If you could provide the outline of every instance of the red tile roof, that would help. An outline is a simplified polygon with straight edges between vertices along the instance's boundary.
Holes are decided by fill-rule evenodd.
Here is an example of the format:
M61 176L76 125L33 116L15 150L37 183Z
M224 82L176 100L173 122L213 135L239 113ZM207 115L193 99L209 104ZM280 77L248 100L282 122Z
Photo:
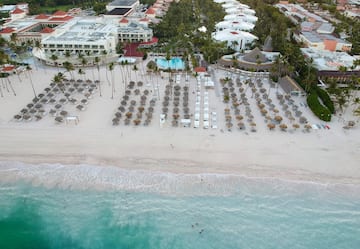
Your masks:
M154 9L150 7L145 13L146 14L152 14L150 15L155 14L155 10Z
M48 20L51 21L59 21L64 22L69 20L73 18L72 16L66 16L64 17L53 17Z
M46 27L39 32L41 33L51 33L55 30L49 27Z
M59 10L57 11L52 15L55 16L63 16L67 15L67 13L63 11Z
M236 35L240 33L233 31L229 33L232 33L230 34Z
M9 66L4 66L2 69L3 72L7 72L12 71L15 69L15 66L11 66L13 65Z
M194 71L198 73L201 73L206 72L206 68L204 67L195 67Z
M6 34L11 33L15 31L15 29L8 27L5 28L0 31L0 34Z
M39 15L34 18L37 19L47 19L51 16L49 16L45 14L39 14Z
M119 22L120 23L128 23L129 22L126 18L122 18Z
M26 12L18 8L14 8L16 9L12 11L12 14L21 14Z
M147 42L141 42L140 45L152 45L157 43L158 42L158 38L157 37L153 37L151 41Z
M139 20L141 21L139 22L149 22L151 20L147 18L143 18Z

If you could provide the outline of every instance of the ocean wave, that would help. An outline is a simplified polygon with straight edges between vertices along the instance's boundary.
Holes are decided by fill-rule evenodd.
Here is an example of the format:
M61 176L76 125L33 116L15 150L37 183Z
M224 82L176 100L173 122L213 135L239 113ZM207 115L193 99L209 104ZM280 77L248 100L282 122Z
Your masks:
M360 186L358 185L331 183L319 183L315 182L284 179L273 177L258 177L230 174L209 173L197 174L187 174L153 171L152 170L124 169L113 166L100 166L84 164L74 165L52 164L28 164L20 162L0 162L0 183L6 183L18 181L23 181L36 186L43 186L49 188L56 188L81 190L92 189L103 191L114 191L119 190L145 192L174 195L226 195L240 194L244 196L250 196L254 193L268 194L272 196L276 193L283 195L302 195L308 192L315 193L322 195L329 193L351 197L360 196Z

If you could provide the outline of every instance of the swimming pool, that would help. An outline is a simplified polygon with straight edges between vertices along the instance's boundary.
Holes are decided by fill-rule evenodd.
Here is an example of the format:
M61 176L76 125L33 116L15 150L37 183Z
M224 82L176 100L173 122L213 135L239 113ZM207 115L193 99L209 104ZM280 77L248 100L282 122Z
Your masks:
M165 69L172 68L170 69L180 70L184 69L184 63L182 59L178 57L174 57L169 61L168 61L164 58L157 58L156 60L157 66L161 69Z

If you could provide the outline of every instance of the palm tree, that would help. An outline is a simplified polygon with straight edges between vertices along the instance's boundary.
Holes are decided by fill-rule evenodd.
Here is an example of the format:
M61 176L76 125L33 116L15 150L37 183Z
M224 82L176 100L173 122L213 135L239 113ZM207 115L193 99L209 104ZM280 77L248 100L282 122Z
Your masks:
M135 74L135 79L137 83L137 73L136 73L138 70L137 65L134 65L132 70L133 70Z
M80 75L81 78L81 75L85 75L85 73L82 68L79 68L78 70L78 74ZM84 80L85 82L85 79Z
M27 72L28 72L31 85L35 98L36 98L37 94L36 96L36 92L32 81L31 75L31 71L32 69L28 64L26 67Z
M99 91L100 96L102 96L101 90L100 77L100 68L99 66L100 58L96 56L94 59L94 62L96 65L98 73L98 77Z
M75 79L74 78L71 71L75 70L74 69L74 68L73 64L67 61L66 60L63 64L64 67L67 72L69 72L71 79Z
M109 65L109 70L111 73L112 89L112 97L111 97L113 100L115 89L113 73L114 66L114 62L111 62Z
M52 54L50 58L52 60L53 60L55 66L57 66L57 62L56 61L58 60L58 56L57 56L54 54Z

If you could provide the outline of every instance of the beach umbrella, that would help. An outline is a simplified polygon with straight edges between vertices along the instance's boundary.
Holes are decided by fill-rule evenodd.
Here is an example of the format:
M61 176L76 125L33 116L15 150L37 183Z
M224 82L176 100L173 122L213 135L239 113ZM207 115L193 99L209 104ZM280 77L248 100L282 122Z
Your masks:
M225 118L227 122L231 121L232 118L231 115L226 115Z
M131 119L133 115L132 112L128 112L124 115L128 118L126 119Z
M22 108L20 112L23 114L28 113L29 110L25 108L23 108L23 110Z
M167 107L163 107L162 110L162 112L166 114L168 112L168 108Z
M177 120L173 120L172 122L172 126L174 126L174 127L178 126L178 121Z
M294 129L296 129L300 128L300 125L296 123L295 123L292 125Z
M237 114L236 119L240 121L241 119L242 121L243 117L242 115L238 115Z
M350 127L354 127L355 125L355 121L348 121L348 126Z
M240 86L239 91L241 94L244 90L244 88L242 87L241 88Z
M242 122L240 122L237 124L239 129L244 129L245 127L244 123Z
M30 109L29 112L31 114L33 114L37 112L37 110L35 109Z
M153 107L149 107L148 109L149 110L147 111L152 113L154 110L154 108Z
M131 124L130 123L130 118L129 120L128 118L124 120L124 124L127 125Z
M129 106L128 110L131 112L133 112L135 108L133 107L135 106Z
M78 79L77 81L78 83L82 83L84 81L82 79Z
M274 113L279 113L279 110L275 108L272 110Z
M136 101L135 100L131 100L130 103L130 105L135 106L136 105Z
M128 105L127 104L127 103L124 99L122 102L121 100L121 105L124 106Z
M310 124L305 124L304 127L306 131L310 131L312 128Z
M140 119L136 119L132 121L134 122L133 123L137 126L141 123L141 120Z
M235 109L234 111L235 115L239 115L240 113L240 109L236 108Z
M174 113L178 113L179 112L179 108L178 107L174 107L176 108L173 108L173 111Z
M188 107L184 107L186 108L183 108L184 113L187 113L185 114L189 113L190 109Z
M67 90L71 93L73 93L75 90L75 88L70 88Z
M39 109L38 112L40 115L44 116L46 113L47 112L43 109Z
M44 104L48 103L48 99L47 98L43 98L39 101L43 104Z
M118 110L123 113L124 111L125 113L125 107L124 106L120 106L119 108L118 106Z
M139 89L135 89L134 91L135 95L139 95L140 94L140 90Z
M185 114L184 117L184 119L190 119L190 115L189 114Z
M17 114L18 115L14 115L14 119L17 121L23 120L22 119L23 117L21 115Z
M229 114L230 113L230 109L229 108L225 108L224 110L225 114Z
M49 114L54 116L57 112L56 110L52 109L49 111Z
M300 111L296 111L295 114L296 117L300 117L302 114L302 112Z
M64 104L68 101L64 98L63 98L59 100L60 105L61 104Z
M147 98L146 95L142 95L140 99L144 101L146 101Z
M287 127L287 125L285 124L280 124L279 126L282 131L286 131Z
M180 103L179 102L179 101L175 101L174 100L173 105L177 107L177 105L178 107Z
M50 92L50 93L47 94L47 97L50 98L54 97L54 94Z
M262 104L258 104L258 106L261 110L262 109L266 106L265 105L261 103Z
M61 90L57 87L54 87L53 90L54 93L57 93Z
M265 115L269 112L265 109L261 109L261 114L263 115Z
M48 93L51 91L51 90L52 89L48 87L43 90Z
M120 112L116 112L115 115L117 118L121 118L122 117L122 113Z
M143 94L146 95L150 94L149 93L149 91L148 90L144 90Z
M125 95L130 95L131 94L131 90L126 90L125 93Z
M283 95L278 93L277 96L278 101L279 100L283 99Z
M29 103L28 105L27 103L27 108L29 108L29 109L33 107L35 105L33 103Z
M87 105L88 104L88 100L86 99L82 99L80 102L85 105Z
M273 130L275 128L275 124L271 123L270 123L266 126L270 129L268 130Z
M120 119L116 117L117 118L112 119L112 124L115 126L119 125Z
M42 119L42 116L38 114L39 115L36 115L34 116L36 121L38 121Z
M226 125L228 129L232 128L233 124L231 122L227 122Z
M57 123L62 123L64 121L63 117L59 116L57 117L55 117L56 124Z
M274 120L278 122L280 122L284 119L280 116L278 115L274 117Z
M177 119L181 116L177 113L174 113L173 116L174 119Z
M69 101L70 103L75 105L78 101L74 98L71 98Z
M37 109L39 109L43 107L43 105L39 103L37 105L36 103L34 107Z
M68 112L64 110L60 112L60 115L65 117L66 116L68 115Z
M307 122L307 119L304 117L302 116L299 118L299 122L302 124Z
M84 88L79 88L77 89L78 93L82 93L84 90Z
M32 118L31 115L30 115L26 113L26 114L23 115L23 119L26 121L31 121Z
M143 112L145 108L143 106L139 106L141 107L138 107L138 110L141 114Z
M85 110L85 106L81 105L77 105L76 108L81 111L84 111Z

